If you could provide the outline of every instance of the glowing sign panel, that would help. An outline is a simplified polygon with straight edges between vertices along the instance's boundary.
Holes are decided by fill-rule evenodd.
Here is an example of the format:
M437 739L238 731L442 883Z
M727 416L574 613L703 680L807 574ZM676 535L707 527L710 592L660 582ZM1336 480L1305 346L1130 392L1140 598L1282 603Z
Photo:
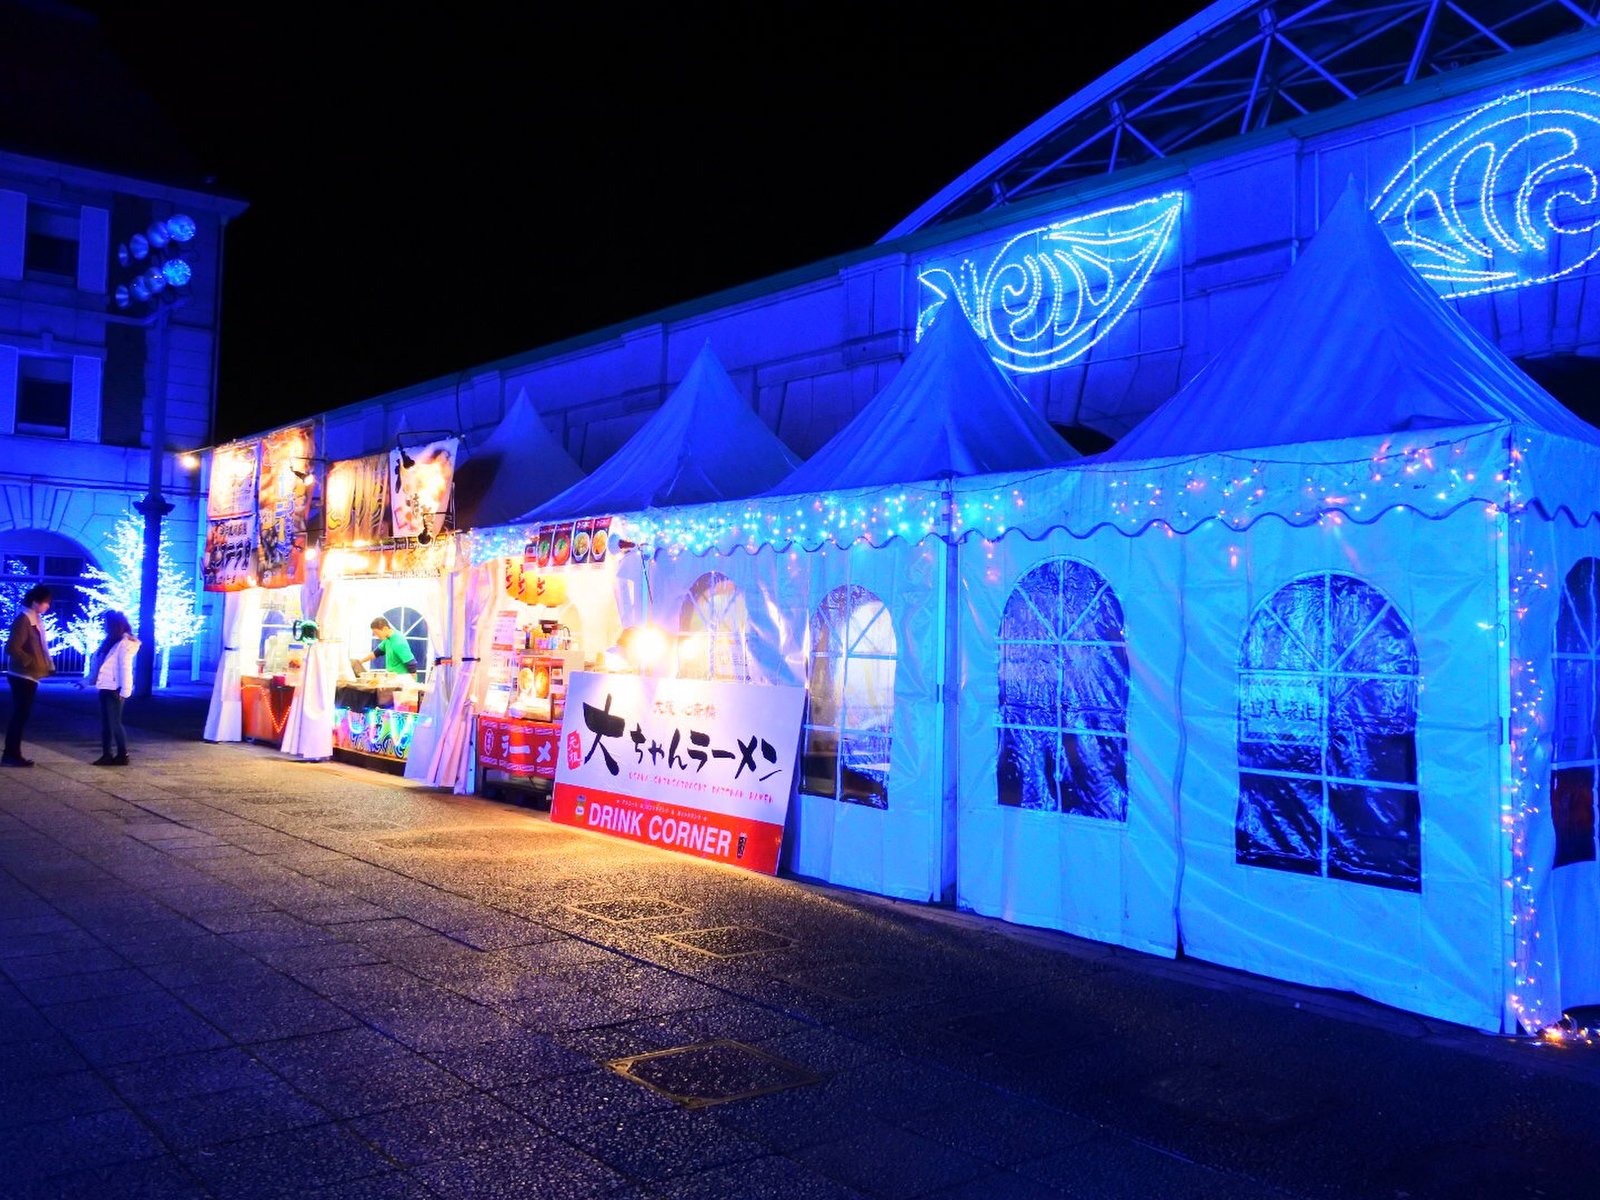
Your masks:
M1554 86L1510 93L1472 112L1424 145L1383 189L1371 208L1395 246L1446 295L1461 297L1548 282L1576 272L1600 254L1600 180L1586 159L1600 149L1600 93L1571 86Z
M1047 371L1074 360L1102 339L1132 307L1157 266L1162 262L1182 211L1182 193L1168 194L1027 230L1008 239L983 267L966 257L957 266L928 264L920 272L921 293L917 332L919 342L940 308L953 297L1001 366L1020 374Z

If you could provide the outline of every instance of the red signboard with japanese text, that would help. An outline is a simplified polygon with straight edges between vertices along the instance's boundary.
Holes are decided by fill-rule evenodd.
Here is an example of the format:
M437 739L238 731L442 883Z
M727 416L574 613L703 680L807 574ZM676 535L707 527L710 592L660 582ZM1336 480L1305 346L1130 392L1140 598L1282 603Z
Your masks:
M561 732L556 725L479 715L478 720L478 758L480 766L504 771L510 774L554 779L556 774L556 750Z
M771 874L776 873L786 815L795 780L795 766L805 693L803 688L700 680L682 680L575 672L570 676L551 809L553 821Z

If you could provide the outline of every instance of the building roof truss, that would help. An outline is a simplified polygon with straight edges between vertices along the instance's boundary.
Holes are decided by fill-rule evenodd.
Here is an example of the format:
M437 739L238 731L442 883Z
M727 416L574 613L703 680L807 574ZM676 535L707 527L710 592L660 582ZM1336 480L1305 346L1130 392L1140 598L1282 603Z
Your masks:
M1215 4L1052 112L947 187L888 235L893 236L987 211L1087 178L1156 160L1495 57L1600 24L1600 0L1395 0L1376 4L1359 0L1243 0Z

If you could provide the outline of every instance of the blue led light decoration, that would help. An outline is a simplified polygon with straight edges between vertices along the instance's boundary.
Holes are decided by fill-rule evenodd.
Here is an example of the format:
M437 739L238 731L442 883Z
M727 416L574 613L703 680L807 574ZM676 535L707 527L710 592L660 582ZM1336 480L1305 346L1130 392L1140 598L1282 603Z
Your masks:
M1476 109L1423 145L1382 190L1370 208L1395 247L1446 296L1463 297L1550 282L1579 271L1600 254L1600 177L1586 159L1600 152L1600 92L1559 85L1512 92Z
M916 333L919 341L944 303L955 299L1000 366L1020 374L1049 371L1076 359L1101 340L1134 305L1157 267L1163 262L1182 213L1183 193L1170 193L1034 228L1012 236L981 264L968 257L955 264L926 263L919 271L920 303Z

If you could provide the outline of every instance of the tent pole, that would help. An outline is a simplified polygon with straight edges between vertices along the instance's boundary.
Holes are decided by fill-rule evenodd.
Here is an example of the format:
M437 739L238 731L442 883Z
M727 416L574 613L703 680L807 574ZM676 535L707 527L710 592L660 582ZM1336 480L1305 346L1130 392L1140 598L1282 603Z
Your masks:
M959 557L953 480L947 478L942 484L945 500L940 539L942 543L942 582L939 625L942 635L939 676L939 688L943 733L940 756L941 772L941 808L937 851L938 859L940 903L952 907L957 904L959 861L958 829L959 753L959 662L958 657Z

